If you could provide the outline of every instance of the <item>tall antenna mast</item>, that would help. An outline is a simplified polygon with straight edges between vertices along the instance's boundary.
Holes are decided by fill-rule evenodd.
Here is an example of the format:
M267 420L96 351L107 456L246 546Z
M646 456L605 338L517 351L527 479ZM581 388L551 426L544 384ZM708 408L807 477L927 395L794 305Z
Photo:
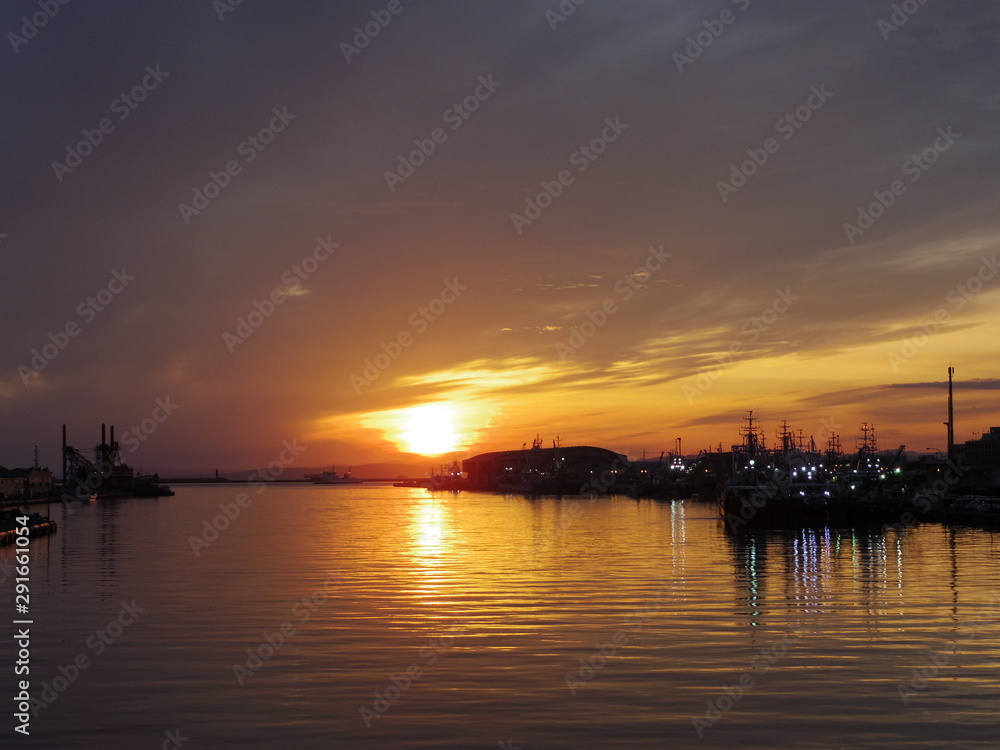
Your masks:
M949 366L948 371L948 420L945 424L947 428L947 455L950 462L954 462L954 412L953 389L953 377L955 370L954 366Z

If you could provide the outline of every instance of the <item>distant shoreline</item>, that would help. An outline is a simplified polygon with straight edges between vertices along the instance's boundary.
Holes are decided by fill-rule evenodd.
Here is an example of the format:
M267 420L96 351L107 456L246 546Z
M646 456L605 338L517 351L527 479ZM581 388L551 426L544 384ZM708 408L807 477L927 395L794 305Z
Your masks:
M245 484L253 480L247 479L231 479L222 477L216 478L185 478L162 478L160 483L167 484ZM421 481L427 478L399 477L390 478L362 478L363 483L391 483L405 481ZM334 484L316 483L309 479L269 479L268 484L290 483L309 484L316 484L320 486L338 486Z

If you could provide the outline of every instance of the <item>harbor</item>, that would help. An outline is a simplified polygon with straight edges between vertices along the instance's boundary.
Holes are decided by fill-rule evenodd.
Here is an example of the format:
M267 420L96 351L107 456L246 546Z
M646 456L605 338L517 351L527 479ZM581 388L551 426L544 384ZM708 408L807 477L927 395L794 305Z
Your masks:
M0 240L5 275L0 445L0 599L12 625L0 640L0 691L9 703L1 744L41 750L275 750L774 750L998 750L1000 737L1000 236L997 213L1000 6L995 1L846 3L383 0L295 3L24 0L6 4L6 186Z
M618 495L663 501L701 500L716 503L720 522L733 533L743 529L909 525L924 522L971 524L987 528L1000 527L1000 427L992 427L977 439L956 444L954 424L954 367L948 367L946 451L907 452L905 445L882 449L873 423L861 422L851 451L843 450L844 437L832 431L818 440L782 420L770 440L755 410L745 412L738 440L725 452L721 445L685 455L680 438L657 458L635 457L596 446L565 446L558 436L547 447L540 434L517 450L487 452L432 468L427 477L392 479L393 487L431 492L482 492L536 496ZM154 474L141 474L123 462L114 426L101 425L101 441L92 448L91 456L67 443L67 425L62 425L62 482L55 482L50 471L38 464L38 448L31 469L0 470L0 501L5 507L58 502L93 502L110 499L171 496L175 493ZM355 485L381 480L356 477L350 468L339 473L335 465L296 479L274 477L268 481L307 482L320 486ZM179 478L175 482L240 483L216 472L211 478Z
M332 464L291 477L276 469L179 478L177 491L123 462L114 426L104 426L93 449L75 448L62 428L63 479L56 483L37 458L3 486L17 493L0 517L0 576L13 576L13 562L31 561L32 616L46 623L53 646L32 653L32 668L40 674L32 719L62 737L83 731L98 741L139 743L154 720L144 696L169 680L189 687L170 700L175 723L213 745L237 738L245 746L275 746L302 721L350 746L466 748L488 745L494 726L509 727L511 705L519 717L511 732L540 747L616 746L623 720L641 728L638 747L685 746L771 748L775 717L795 716L783 735L800 748L919 746L921 731L907 710L911 703L934 722L964 721L948 733L957 746L983 747L995 733L995 701L969 692L990 681L1000 632L1000 601L988 583L998 574L994 545L1000 519L997 465L1000 426L960 445L952 433L954 396L949 382L947 451L907 452L905 445L883 447L874 424L861 421L854 438L832 433L820 441L784 420L768 426L754 409L745 412L732 445L685 454L680 438L655 458L535 436L529 445L441 462L421 478L356 477L353 467ZM87 665L104 658L79 678L89 692L58 681L69 663L79 664L78 630L66 613L87 621ZM273 696L297 690L310 683L289 717L266 710ZM102 723L93 695L116 703L114 727ZM424 718L446 705L457 714L442 728ZM958 643L965 645L928 651L928 643ZM880 727L875 745L865 724ZM42 737L38 748L62 747ZM47 503L45 515L25 506Z

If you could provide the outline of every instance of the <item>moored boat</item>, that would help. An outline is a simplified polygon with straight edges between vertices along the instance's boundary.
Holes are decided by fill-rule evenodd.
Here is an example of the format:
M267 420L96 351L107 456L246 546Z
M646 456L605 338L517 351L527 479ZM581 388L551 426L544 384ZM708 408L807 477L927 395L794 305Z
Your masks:
M18 528L28 528L28 537L33 538L54 533L57 529L57 524L48 518L36 513L28 513L15 509L4 511L0 519L0 545L13 544L16 538L24 535L18 533ZM27 517L26 523L21 524L19 519Z
M887 523L900 518L911 506L909 488L896 464L903 451L903 445L890 461L883 461L875 446L873 429L863 424L864 437L853 465L846 464L838 450L831 449L824 455L817 451L811 439L808 446L801 435L797 441L784 423L778 434L779 448L767 450L751 411L747 415L742 429L743 443L733 447L734 471L720 498L720 517L732 531L745 527L785 528L803 526Z

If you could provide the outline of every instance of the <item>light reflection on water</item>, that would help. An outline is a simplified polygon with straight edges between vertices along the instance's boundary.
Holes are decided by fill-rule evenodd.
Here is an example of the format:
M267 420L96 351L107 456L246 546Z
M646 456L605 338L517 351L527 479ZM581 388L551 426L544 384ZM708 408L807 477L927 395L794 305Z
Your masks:
M324 487L279 485L267 489L196 556L190 542L243 488L179 486L175 498L112 501L78 506L54 537L32 543L33 678L38 686L83 652L92 663L31 725L34 747L155 747L176 727L192 739L186 747L496 748L501 740L523 748L799 747L996 747L1000 676L1000 601L997 597L998 553L992 533L927 525L901 532L816 530L727 535L705 503L438 493L385 486ZM132 599L145 611L99 656L86 642ZM286 622L291 635L239 685L232 667L243 664ZM395 701L380 703L395 677L405 688ZM915 686L913 669L931 677L901 700L900 687ZM694 722L725 708L698 737ZM387 707L365 726L361 708ZM8 642L0 650L4 666L14 661ZM13 595L11 578L0 586L5 602Z

